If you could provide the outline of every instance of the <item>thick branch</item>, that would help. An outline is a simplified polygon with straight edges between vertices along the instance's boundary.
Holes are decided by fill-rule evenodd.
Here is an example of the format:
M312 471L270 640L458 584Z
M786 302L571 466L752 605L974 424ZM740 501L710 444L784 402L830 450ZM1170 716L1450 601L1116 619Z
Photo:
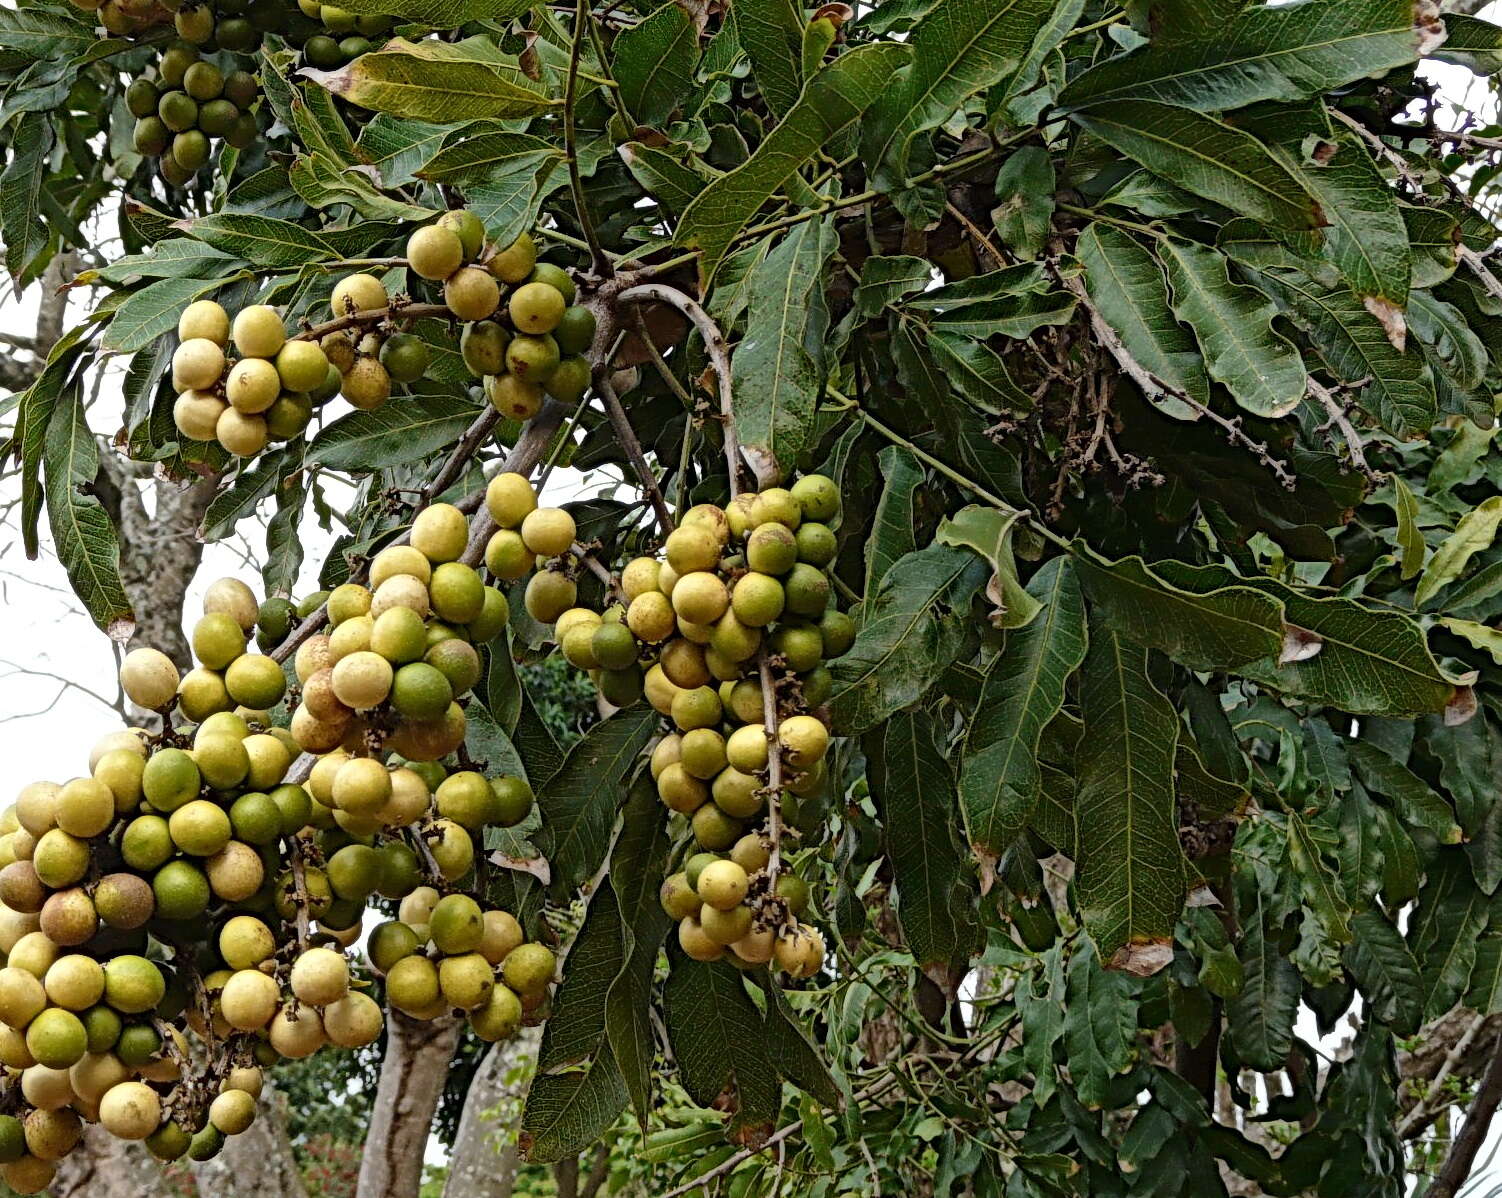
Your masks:
M1474 1100L1467 1109L1464 1122L1432 1184L1426 1192L1426 1198L1454 1198L1471 1174L1477 1154L1490 1128L1493 1117L1502 1098L1502 1047L1493 1055Z

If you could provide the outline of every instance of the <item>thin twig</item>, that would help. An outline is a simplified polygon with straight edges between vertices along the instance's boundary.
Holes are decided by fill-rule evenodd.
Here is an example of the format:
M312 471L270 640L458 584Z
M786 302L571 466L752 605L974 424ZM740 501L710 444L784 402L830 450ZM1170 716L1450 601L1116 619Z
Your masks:
M489 404L470 426L438 473L422 491L424 506L430 504L460 477L471 458L485 442L501 417L500 411Z
M1460 245L1457 251L1459 259L1479 278L1490 297L1502 300L1502 283L1490 269L1478 253L1467 246Z
M775 895L778 878L781 868L781 850L782 828L780 804L782 781L782 771L777 694L771 667L769 647L764 639L758 650L758 664L763 703L763 724L768 743L767 786L768 814L768 835L770 842L770 855L767 868L770 893Z
M1345 408L1330 390L1311 376L1307 380L1308 389L1322 404L1330 418L1330 423L1340 431L1350 454L1352 465L1369 478L1375 478L1375 473L1369 465L1364 455L1362 438L1351 422Z
M1466 1110L1464 1122L1432 1184L1425 1192L1427 1198L1454 1198L1471 1174L1477 1154L1491 1126L1493 1117L1502 1098L1502 1041L1498 1042L1474 1099Z
M672 513L667 505L659 484L609 377L610 366L607 362L597 369L594 387L604 403L606 412L616 436L632 465L664 529L670 530L675 527Z
M1450 1049L1441 1065L1429 1083L1424 1096L1411 1108L1399 1123L1396 1132L1399 1137L1403 1138L1429 1118L1429 1108L1432 1098L1442 1090L1444 1084L1457 1066L1486 1022L1487 1016L1478 1013L1474 1015L1466 1029Z
M452 318L452 311L444 304L394 304L386 308L358 311L306 329L292 336L289 340L318 340L329 334L350 328L378 324L387 319L404 321L431 318Z

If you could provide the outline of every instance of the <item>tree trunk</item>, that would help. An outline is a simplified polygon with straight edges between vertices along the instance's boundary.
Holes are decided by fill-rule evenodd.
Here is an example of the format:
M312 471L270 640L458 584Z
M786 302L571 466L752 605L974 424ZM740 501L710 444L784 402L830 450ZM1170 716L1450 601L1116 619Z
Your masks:
M164 1189L160 1166L141 1144L117 1139L97 1124L86 1126L83 1139L76 1149L59 1164L58 1173L48 1192L54 1198L159 1198Z
M458 1021L448 1017L428 1022L414 1020L394 1010L387 1009L387 1045L358 1181L357 1198L415 1198L421 1186L425 1150L431 1125L461 1029Z
M541 1032L541 1026L525 1028L513 1039L493 1045L486 1054L467 1093L450 1160L443 1198L512 1198L519 1161L516 1131L519 1120L520 1106L535 1059Z
M1492 2L1492 0L1446 0L1442 5L1444 12L1466 15L1478 14Z
M257 1119L245 1133L227 1139L223 1150L215 1159L193 1166L194 1177L202 1198L306 1198L307 1193L293 1153L285 1122L285 1099L268 1083L258 1105Z

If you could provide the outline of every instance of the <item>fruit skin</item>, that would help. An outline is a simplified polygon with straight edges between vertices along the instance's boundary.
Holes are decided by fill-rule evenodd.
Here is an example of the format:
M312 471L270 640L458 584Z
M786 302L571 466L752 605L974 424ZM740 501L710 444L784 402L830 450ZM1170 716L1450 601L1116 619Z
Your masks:
M346 400L361 410L372 410L383 405L391 394L391 378L385 367L375 357L360 357L343 376L340 392Z
M178 334L180 341L184 342L197 338L208 339L222 348L228 343L230 328L229 318L224 308L213 300L197 300L187 306L179 317ZM132 85L132 89L141 84L151 87L149 81L137 79Z
M530 275L536 263L537 253L535 242L529 233L523 232L512 245L495 253L486 264L491 273L504 282L511 284L521 283Z
M582 355L591 348L596 331L596 318L591 310L583 306L573 305L565 309L554 331L554 336L562 353L566 355Z
M533 268L528 277L530 282L544 283L558 290L564 298L565 305L573 304L576 297L576 285L568 272L554 264L546 262L538 262Z
M436 223L456 234L460 241L465 260L472 260L477 257L483 245L485 237L485 228L479 217L467 209L456 209L444 213Z
M561 359L556 341L549 335L534 336L522 334L515 337L510 341L505 354L505 367L513 375L524 380L544 384L549 381L559 366Z
M551 982L556 968L556 957L546 946L533 942L520 945L507 955L502 965L502 976L507 986L519 994L525 996L541 994Z
M544 398L543 388L538 384L521 379L508 373L497 376L487 376L485 382L485 393L492 405L504 415L519 421L531 420L541 409Z
M833 480L823 475L813 474L800 477L790 489L791 496L798 502L805 518L817 522L827 522L839 512L840 504L838 487Z
M566 510L555 508L539 508L526 515L521 524L520 531L523 542L530 551L541 557L554 557L568 553L577 535L577 531L574 519Z
M236 348L244 357L272 358L281 349L286 340L285 328L281 316L271 307L264 305L253 305L240 311L234 319L232 333Z
M464 259L464 246L459 236L450 229L435 225L429 225L415 231L409 238L405 252L411 269L422 278L436 281L446 279L461 267Z
M494 277L479 267L467 266L456 270L446 281L444 287L444 303L460 320L474 321L486 320L495 313L500 304L499 287Z
M223 350L216 342L205 338L196 338L182 342L174 353L172 362L173 385L180 390L201 390L209 388L218 382L224 371L225 361Z
M120 667L120 681L128 697L139 706L157 710L167 705L175 695L180 681L177 667L164 653L152 648L138 648L127 654Z
M422 338L410 333L396 333L387 338L381 349L379 359L393 381L404 383L411 383L422 377L429 365L430 353L427 344Z
M125 1140L143 1140L156 1131L161 1121L161 1106L159 1097L152 1088L140 1082L128 1081L112 1087L100 1101L100 1121L111 1134Z
M283 345L276 355L276 368L283 387L294 392L308 391L317 386L323 381L328 369L328 360L320 346L310 341L293 340Z
M699 874L694 889L706 905L716 910L727 911L743 902L749 889L749 880L744 869L733 861L720 860L707 865Z
M330 305L331 313L337 320L356 312L380 310L388 306L389 300L384 287L378 279L368 274L353 274L341 279L335 286L331 295Z
M460 353L467 368L476 377L500 374L505 368L505 355L510 339L509 332L499 324L489 319L467 324L462 332L460 342Z

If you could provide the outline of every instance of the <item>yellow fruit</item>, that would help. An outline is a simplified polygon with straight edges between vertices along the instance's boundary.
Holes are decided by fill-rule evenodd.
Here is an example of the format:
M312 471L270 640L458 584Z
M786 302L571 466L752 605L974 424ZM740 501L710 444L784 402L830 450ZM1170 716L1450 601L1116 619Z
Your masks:
M660 564L656 559L648 557L638 557L627 564L621 573L620 584L628 603L644 593L657 590Z
M220 852L209 857L205 863L205 870L212 892L218 897L228 902L242 902L249 899L258 892L264 880L264 865L259 854L247 844L232 840Z
M293 340L283 345L276 355L276 370L282 386L289 392L306 392L314 389L324 382L328 373L329 361L319 345L311 341Z
M698 919L689 915L680 921L678 932L679 943L685 953L693 960L704 962L711 962L719 959L724 953L724 947L708 937Z
M167 705L176 694L180 679L177 667L166 654L151 648L138 648L127 654L120 667L120 682L130 700L143 708L158 709Z
M716 910L725 911L742 903L748 891L749 880L744 869L733 861L721 860L708 865L700 872L695 890L706 905Z
M659 591L646 591L632 600L627 610L626 622L628 627L639 639L649 644L658 644L668 639L676 628L675 614L670 599Z
M348 371L343 374L340 393L353 406L362 410L373 410L383 405L391 394L391 379L386 369L377 358L367 356L356 359Z
M331 665L329 654L329 638L321 633L310 638L299 646L294 659L295 673L300 683L305 683L318 671Z
M520 1026L523 1014L522 1004L513 990L503 985L495 984L484 1006L470 1014L470 1023L477 1036L484 1041L493 1042L512 1035Z
M523 542L529 550L541 557L551 557L563 555L569 551L577 535L577 531L574 519L568 512L557 508L540 508L527 514L521 523L520 532Z
M478 951L446 956L439 964L440 989L447 1004L460 1010L470 1011L487 1003L494 981L492 966Z
M35 1158L48 1161L56 1161L67 1155L77 1144L82 1134L82 1122L74 1112L65 1109L56 1111L35 1110L26 1115L24 1133L26 1147Z
M172 361L173 386L178 392L208 390L216 384L224 373L225 359L222 348L213 341L206 338L196 338L182 343L174 353Z
M216 426L216 436L221 445L236 457L250 457L260 452L269 442L269 431L265 420L261 415L243 413L233 407L227 407L220 417Z
M526 517L538 507L536 493L527 477L513 472L503 472L492 478L487 486L485 500L488 512L502 529L517 529Z
M339 661L333 669L332 686L335 696L347 706L355 710L367 710L380 704L390 692L393 676L392 665L379 655L368 650L355 653Z
M342 318L357 312L379 310L388 307L388 298L383 285L379 280L369 274L354 274L341 279L333 289L330 304L332 315L336 318Z
M180 342L187 342L194 339L207 339L222 347L228 342L230 328L229 319L223 307L213 300L203 299L189 304L180 315L178 326L178 334Z
M369 584L372 589L376 589L391 577L398 575L409 575L415 577L425 586L430 582L432 570L430 561L423 553L410 545L394 545L382 550L371 562Z
M391 795L391 776L385 765L374 758L355 758L343 763L334 777L331 793L335 808L357 815L373 815L383 810Z
M233 340L242 357L253 358L271 358L281 349L286 340L285 329L281 316L271 307L264 305L253 305L236 314L233 324Z
M429 1010L442 999L438 971L433 962L422 956L407 956L396 962L387 973L386 982L388 1000L393 1007L413 1017L421 1017L420 1013Z
M215 439L218 419L229 405L209 391L185 390L179 396L174 405L173 413L175 426L184 436L196 441L207 442Z
M502 975L506 985L522 996L539 995L551 984L556 968L556 959L552 951L542 944L533 942L522 944L507 955L502 966Z
M774 950L774 956L778 967L794 978L805 978L817 973L822 966L825 954L825 944L818 930L807 924L799 924L794 931L778 936Z
M257 969L242 969L231 975L220 994L219 1005L225 1019L232 1028L239 1031L258 1031L266 1027L277 1013L280 1002L280 990L275 980Z
M778 738L784 760L796 768L805 769L813 766L823 759L828 748L829 734L822 722L812 716L794 715L782 721L778 729Z
M423 509L414 520L410 536L410 544L434 563L451 562L461 557L467 544L469 531L467 518L457 507L446 503L434 503Z
M549 333L558 326L567 305L562 293L547 283L534 282L524 284L513 291L508 302L508 310L514 326L523 333L535 335Z
M408 574L398 574L388 578L378 586L372 600L370 616L378 618L393 608L399 606L409 608L420 617L426 618L430 610L430 598L428 588L418 577Z
M495 313L500 303L499 287L494 277L485 270L474 266L465 266L455 271L446 281L444 287L444 300L450 311L461 320L472 321L485 320Z
M541 409L546 394L541 384L525 380L513 374L508 373L496 376L486 376L484 386L485 392L492 405L505 416L518 421L531 420Z
M530 275L537 261L536 245L530 234L523 232L512 245L495 253L486 264L491 273L504 282L511 284L521 283Z
M279 1055L291 1059L301 1059L311 1055L326 1043L326 1037L319 1012L305 1004L299 1004L295 1011L289 1003L277 1012L270 1025L270 1043Z
M735 955L748 964L764 964L772 960L775 949L775 932L771 929L754 929L730 946Z
M731 540L731 527L727 512L716 504L699 504L689 509L680 522L681 526L703 527L713 534L723 549Z
M276 941L267 925L261 919L248 915L237 915L228 920L219 934L218 944L221 957L231 969L240 970L250 969L269 958L275 951Z
M326 948L313 947L306 950L293 964L290 977L290 988L300 1002L321 1006L336 1002L349 992L349 974L348 963L342 954Z
M730 603L730 593L717 575L704 571L695 571L683 575L674 587L671 602L678 615L693 624L706 625L714 623L725 613Z
M242 1134L253 1122L256 1115L256 1102L253 1096L243 1091L231 1089L218 1095L209 1106L208 1116L210 1124L226 1136Z
M463 260L463 244L456 233L437 225L429 225L415 231L409 238L406 248L406 255L411 269L422 278L436 281L446 279L461 267Z
M748 724L737 728L728 739L726 747L726 756L730 765L743 773L754 773L766 768L769 753L766 732L761 724Z
M324 1029L329 1041L337 1047L352 1049L372 1043L379 1037L383 1022L380 1006L367 995L358 991L351 991L347 995L326 1007L323 1012Z
M737 905L724 910L717 909L706 904L700 908L698 917L702 931L711 940L718 944L728 947L741 940L751 932L753 916L751 909L743 905Z
M244 358L233 366L226 381L226 397L234 408L243 413L261 413L271 407L280 394L282 383L276 367L269 361L257 358Z

